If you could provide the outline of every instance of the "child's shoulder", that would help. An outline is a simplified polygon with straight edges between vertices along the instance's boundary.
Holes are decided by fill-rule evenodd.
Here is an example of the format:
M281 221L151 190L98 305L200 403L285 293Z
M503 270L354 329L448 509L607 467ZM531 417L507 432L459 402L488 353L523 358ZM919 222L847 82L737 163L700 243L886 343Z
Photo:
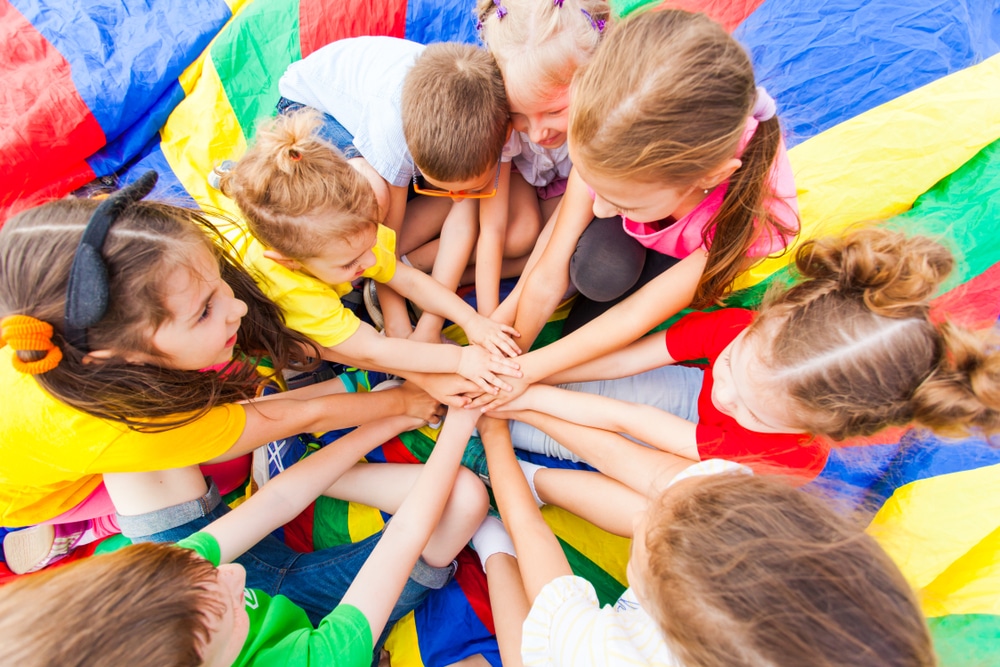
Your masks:
M405 57L414 57L423 51L425 45L401 38L386 36L360 36L335 41L322 47L305 58L301 62L312 62L344 58L357 59L361 61L370 60L388 60Z

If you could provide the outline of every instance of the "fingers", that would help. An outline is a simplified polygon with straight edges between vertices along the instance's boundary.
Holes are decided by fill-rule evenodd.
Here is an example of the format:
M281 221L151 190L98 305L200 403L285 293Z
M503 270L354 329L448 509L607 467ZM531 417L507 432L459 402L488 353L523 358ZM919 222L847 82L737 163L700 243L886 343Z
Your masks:
M507 357L513 357L518 356L521 352L520 347L516 345L512 339L505 335L500 335L493 340L487 341L487 347L495 354L501 354Z

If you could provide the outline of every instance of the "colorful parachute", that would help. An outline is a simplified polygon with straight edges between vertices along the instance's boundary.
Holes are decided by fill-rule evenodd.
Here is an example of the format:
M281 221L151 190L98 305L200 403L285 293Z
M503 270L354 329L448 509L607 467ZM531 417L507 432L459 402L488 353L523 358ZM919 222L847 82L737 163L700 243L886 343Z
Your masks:
M0 83L0 210L17 210L46 197L64 195L97 177L129 179L149 167L161 172L159 195L176 201L233 211L231 203L209 187L204 177L219 161L240 156L258 121L269 116L277 99L277 80L288 64L334 39L363 34L393 35L421 41L475 41L472 0L350 0L334 5L320 0L164 0L156 3L47 0L0 0ZM799 190L804 237L839 232L856 221L874 220L941 239L956 253L959 268L935 303L939 315L981 327L994 326L1000 311L1000 244L994 228L1000 220L1000 11L995 0L825 0L674 0L667 4L708 13L726 26L750 50L759 80L779 103ZM977 438L949 442L916 431L893 432L835 452L819 482L875 513L869 529L896 560L919 594L944 665L1000 665L1000 442ZM390 642L394 665L441 666L479 652L499 665L482 573L472 558L454 583L397 627ZM613 600L624 587L627 544L560 510L546 507L546 514L578 573L594 581L603 602ZM286 540L306 548L367 535L382 526L383 516L368 508L324 500L286 531ZM789 255L758 264L740 280L736 303L753 304L767 284L786 275ZM406 435L375 452L373 460L417 461L427 457L431 432ZM615 7L619 14L642 10L661 1L624 0Z

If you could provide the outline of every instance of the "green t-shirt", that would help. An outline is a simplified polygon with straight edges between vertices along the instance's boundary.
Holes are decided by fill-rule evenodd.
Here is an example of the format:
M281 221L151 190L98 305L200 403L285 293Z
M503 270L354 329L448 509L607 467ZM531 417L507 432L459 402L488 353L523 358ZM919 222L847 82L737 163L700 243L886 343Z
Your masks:
M340 604L321 621L318 629L313 628L305 612L285 596L279 595L273 598L257 590L247 588L244 594L245 606L250 622L247 641L233 667L262 667L274 665L303 667L334 664L345 667L371 667L373 638L367 618L355 606ZM207 533L199 532L178 542L178 546L191 549L218 567L221 549L214 537Z

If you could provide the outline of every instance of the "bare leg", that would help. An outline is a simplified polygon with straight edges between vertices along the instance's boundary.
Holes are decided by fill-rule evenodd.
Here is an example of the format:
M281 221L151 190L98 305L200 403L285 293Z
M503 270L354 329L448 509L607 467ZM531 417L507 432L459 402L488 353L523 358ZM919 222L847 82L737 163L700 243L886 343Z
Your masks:
M628 538L632 537L633 517L646 509L647 501L644 495L598 472L549 468L545 468L537 471L534 477L535 489L541 499L548 504L556 505L571 512L610 533Z
M486 515L488 499L484 486L475 474L463 467L459 473L438 525L422 553L424 559L430 566L439 567L446 566L467 543ZM423 465L386 463L372 464L361 463L354 466L323 493L327 496L369 505L391 514L395 513L414 485L422 469Z

